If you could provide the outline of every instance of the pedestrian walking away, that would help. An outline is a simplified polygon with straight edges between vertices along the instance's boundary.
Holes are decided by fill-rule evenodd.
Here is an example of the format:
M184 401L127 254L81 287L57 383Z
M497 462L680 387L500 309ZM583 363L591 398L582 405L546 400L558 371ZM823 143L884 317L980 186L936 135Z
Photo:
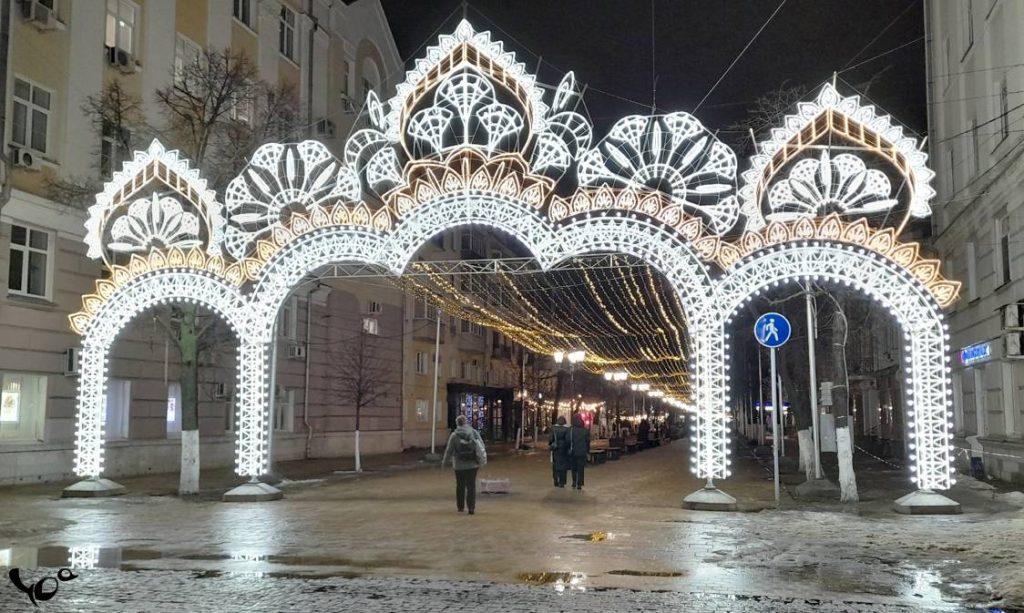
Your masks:
M459 513L466 509L470 515L475 514L476 492L476 478L479 468L485 465L487 461L485 446L479 433L468 424L465 416L460 415L456 419L456 430L449 436L442 462L442 467L450 461L454 469L456 480L456 505Z
M552 472L554 486L564 488L567 481L567 473L570 467L569 450L569 429L566 425L565 417L559 417L552 429L549 438L549 448L551 452Z
M585 467L589 453L590 441L589 431L584 427L582 419L578 413L572 416L572 426L569 431L570 460L573 488L580 492L584 485L584 477Z

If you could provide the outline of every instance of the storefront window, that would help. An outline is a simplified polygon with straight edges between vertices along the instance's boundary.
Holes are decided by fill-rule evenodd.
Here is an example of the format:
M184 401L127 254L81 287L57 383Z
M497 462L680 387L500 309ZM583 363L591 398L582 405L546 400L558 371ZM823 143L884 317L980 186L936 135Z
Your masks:
M0 440L11 441L42 441L46 401L46 376L11 373L0 373Z

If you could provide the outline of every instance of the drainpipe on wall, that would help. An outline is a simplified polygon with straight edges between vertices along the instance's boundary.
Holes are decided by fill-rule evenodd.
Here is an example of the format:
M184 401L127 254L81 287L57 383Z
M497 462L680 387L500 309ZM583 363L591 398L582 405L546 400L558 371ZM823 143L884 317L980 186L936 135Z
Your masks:
M314 37L315 33L318 28L318 23L313 11L313 0L307 0L307 14L312 24L309 29L307 45L307 134L309 138L313 138L315 131L315 126L313 114L313 70L314 48ZM307 357L308 355L308 344L307 346Z
M6 106L10 43L10 11L11 1L3 0L0 3L0 104L0 135L6 135ZM0 179L0 214L10 198L11 190L10 177L13 164L9 158L6 146L0 146L0 164L3 168L3 175Z

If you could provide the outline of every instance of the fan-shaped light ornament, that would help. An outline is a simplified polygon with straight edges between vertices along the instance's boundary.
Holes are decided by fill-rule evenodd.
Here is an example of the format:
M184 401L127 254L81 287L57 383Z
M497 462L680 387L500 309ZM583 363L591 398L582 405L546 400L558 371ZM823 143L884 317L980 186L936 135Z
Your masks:
M842 137L854 140L866 148L886 147L886 154L901 157L900 170L906 178L909 196L908 215L918 218L928 217L931 213L930 200L936 194L930 184L935 172L926 166L928 157L915 138L904 135L902 127L894 124L888 115L878 113L874 105L862 105L859 96L843 97L831 83L825 83L814 101L799 103L797 114L787 115L780 126L772 129L770 138L758 144L757 153L751 157L751 167L742 173L743 183L739 191L746 222L745 230L756 231L766 224L764 200L768 193L768 184L781 164L775 158L781 156L789 157L799 152L803 145L811 144L815 140L807 137L807 131L818 135L830 132L840 132Z
M643 189L655 189L664 193L676 204L705 217L713 233L723 234L732 228L738 219L739 207L734 192L736 161L734 151L718 140L697 120L687 113L680 112L661 116L629 116L618 121L600 144L584 153L579 162L580 183L587 186L608 183Z
M178 248L184 250L200 246L202 242L199 216L184 210L181 203L174 197L154 193L150 197L136 200L128 208L127 213L115 219L110 229L110 241L107 246L112 252L127 253L144 253L155 247L162 249Z
M589 147L592 139L593 129L589 121L581 114L575 110L581 101L574 73L569 72L564 77L555 91L550 109L552 113L546 118L544 131L538 134L532 155L531 166L534 171L549 171L564 172L569 168L579 153Z
M884 173L876 169L867 169L865 163L857 156L845 153L832 157L827 150L823 150L819 159L809 158L800 160L793 165L788 177L775 183L769 192L770 213L766 216L769 221L785 221L801 217L814 217L826 214L831 210L837 210L844 215L867 214L889 210L897 204L897 200L891 197L891 183Z
M261 146L253 155L247 168L227 185L225 203L228 226L224 234L225 247L236 258L243 258L252 244L282 222L282 217L294 212L309 213L327 203L336 201L351 202L359 200L361 191L358 177L353 169L340 163L319 141L304 141L297 144L284 144L272 143Z

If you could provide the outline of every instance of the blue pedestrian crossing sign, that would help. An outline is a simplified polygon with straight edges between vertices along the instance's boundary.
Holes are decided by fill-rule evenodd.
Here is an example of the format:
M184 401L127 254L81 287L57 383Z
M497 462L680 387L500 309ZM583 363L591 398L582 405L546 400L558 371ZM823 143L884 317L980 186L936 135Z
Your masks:
M787 342L791 335L791 326L789 321L781 314L774 312L769 312L761 315L754 324L754 334L756 339L760 344L769 348L776 348L781 346Z

